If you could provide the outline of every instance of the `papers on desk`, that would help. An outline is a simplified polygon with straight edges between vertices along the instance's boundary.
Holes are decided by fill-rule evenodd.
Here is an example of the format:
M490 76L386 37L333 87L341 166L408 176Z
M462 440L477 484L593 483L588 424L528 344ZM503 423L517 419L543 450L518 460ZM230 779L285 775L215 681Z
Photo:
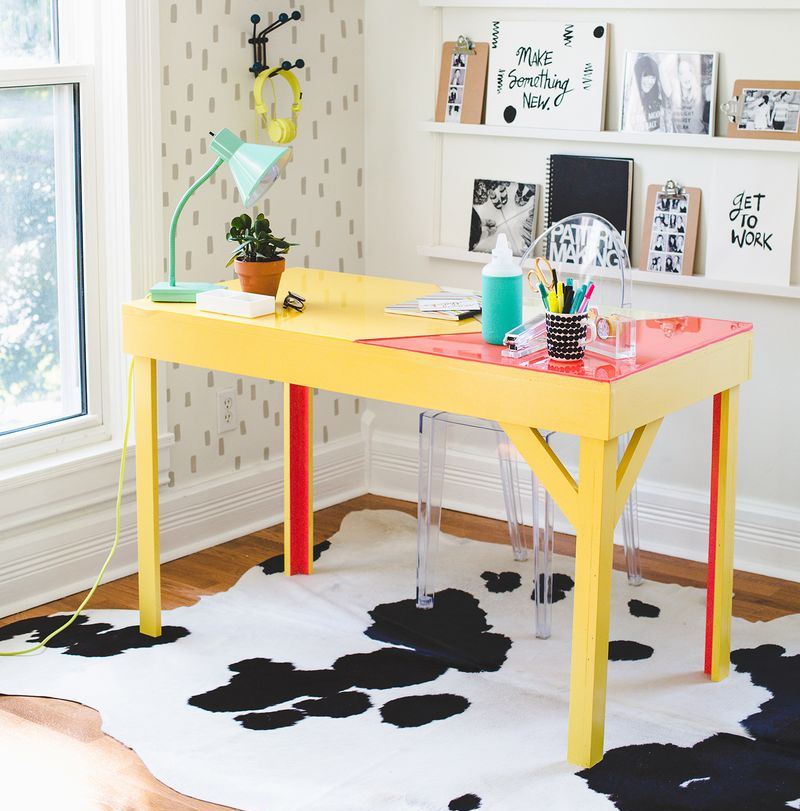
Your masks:
M386 313L456 321L476 316L481 313L481 298L480 294L465 291L444 290L408 301L384 307Z

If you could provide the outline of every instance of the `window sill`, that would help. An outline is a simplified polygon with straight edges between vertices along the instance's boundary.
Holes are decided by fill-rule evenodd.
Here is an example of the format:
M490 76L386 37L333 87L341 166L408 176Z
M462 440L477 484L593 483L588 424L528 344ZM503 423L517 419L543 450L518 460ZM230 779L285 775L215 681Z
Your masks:
M107 439L90 445L55 453L0 470L0 538L13 536L20 528L55 520L64 520L68 515L114 499L118 480L121 444ZM174 435L167 433L159 436L159 483L166 483L170 460L170 448L174 443ZM135 445L128 448L124 494L132 494L135 489ZM107 437L107 431L101 427L100 432Z
M97 415L91 414L62 420L0 436L0 458L2 462L0 469L0 483L7 472L14 473L30 465L32 458L34 466L40 463L50 464L52 459L59 456L92 449L98 445L111 440L111 433Z

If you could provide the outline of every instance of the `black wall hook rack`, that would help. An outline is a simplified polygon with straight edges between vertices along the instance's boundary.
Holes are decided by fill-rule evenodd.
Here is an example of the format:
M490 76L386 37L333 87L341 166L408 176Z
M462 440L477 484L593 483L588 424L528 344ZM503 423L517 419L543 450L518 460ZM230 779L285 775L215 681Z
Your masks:
M300 10L295 10L290 13L282 12L274 21L259 32L258 25L261 21L261 17L257 14L253 14L250 18L253 28L253 33L248 42L253 48L253 64L248 70L256 76L270 68L267 62L266 51L266 46L269 40L268 35L291 21L299 21L302 17ZM299 59L294 62L283 61L279 67L271 69L270 77L274 75L280 70L290 70L294 68L301 68L305 66L304 60Z
M302 59L297 59L294 63L287 61L283 61L279 67L272 69L268 75L268 79L272 77L282 70L286 72L295 68L300 69L305 67L305 61Z

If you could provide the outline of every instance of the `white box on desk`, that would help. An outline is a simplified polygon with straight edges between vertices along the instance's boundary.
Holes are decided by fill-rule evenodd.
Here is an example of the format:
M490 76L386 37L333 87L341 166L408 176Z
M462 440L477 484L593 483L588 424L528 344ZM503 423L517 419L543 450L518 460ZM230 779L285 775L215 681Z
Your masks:
M250 318L254 318L274 314L276 298L272 296L241 292L224 288L196 294L196 307L204 311Z

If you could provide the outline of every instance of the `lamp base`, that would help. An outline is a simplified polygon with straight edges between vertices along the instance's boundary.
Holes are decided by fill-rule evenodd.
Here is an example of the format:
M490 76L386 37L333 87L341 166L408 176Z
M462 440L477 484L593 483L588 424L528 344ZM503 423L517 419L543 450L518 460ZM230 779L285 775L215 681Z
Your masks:
M215 289L219 289L221 285L209 283L189 283L185 282L172 285L166 282L156 283L150 290L148 294L153 302L188 302L192 303L196 302L196 297L198 293L204 292Z

